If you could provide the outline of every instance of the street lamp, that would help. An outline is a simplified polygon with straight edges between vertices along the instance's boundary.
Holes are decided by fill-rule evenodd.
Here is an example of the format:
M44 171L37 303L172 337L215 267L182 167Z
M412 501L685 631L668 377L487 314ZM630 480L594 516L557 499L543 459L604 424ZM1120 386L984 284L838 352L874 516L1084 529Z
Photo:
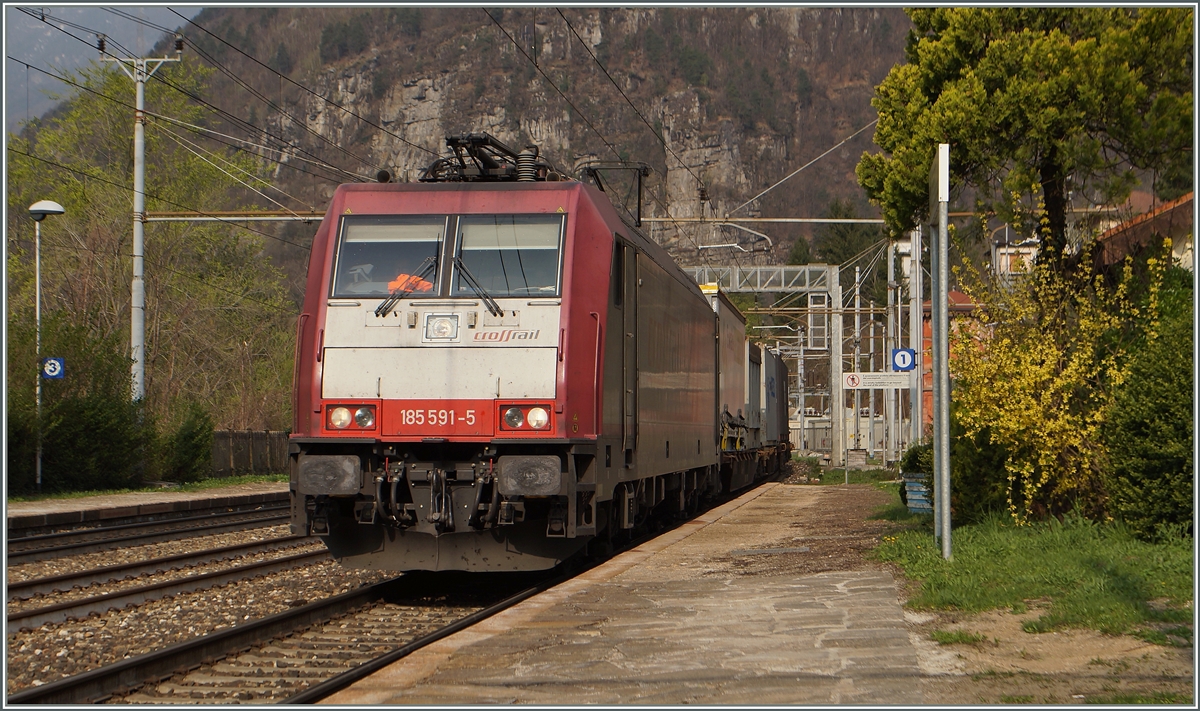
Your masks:
M35 222L35 284L36 356L37 368L36 399L37 431L36 456L36 486L40 494L42 486L42 434L41 411L41 382L43 378L40 345L40 304L41 300L40 277L40 223L48 215L64 215L65 209L57 202L42 200L29 207L29 214Z

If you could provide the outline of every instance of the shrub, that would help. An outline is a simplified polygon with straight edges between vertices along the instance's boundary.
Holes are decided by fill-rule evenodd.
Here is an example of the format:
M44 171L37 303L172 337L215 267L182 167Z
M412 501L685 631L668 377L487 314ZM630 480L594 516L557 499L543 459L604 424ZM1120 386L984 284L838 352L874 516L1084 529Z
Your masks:
M212 450L214 435L213 421L208 411L195 402L186 405L186 412L178 426L167 440L163 457L164 463L163 478L168 481L185 482L197 481L210 475L212 467Z
M681 43L676 50L676 62L685 80L689 84L695 86L703 86L708 84L708 80L712 73L713 63L707 54L689 44Z
M327 25L322 31L320 42L320 58L325 63L329 63L345 57L357 54L365 50L370 43L361 17L356 17L344 22Z
M282 74L289 74L295 64L284 43L281 40L278 44L274 54L270 61L268 62L268 66Z
M1193 516L1193 366L1191 348L1194 328L1191 311L1192 291L1190 275L1182 270L1171 270L1162 294L1162 315L1157 330L1131 360L1128 378L1117 391L1104 431L1112 469L1107 482L1110 511L1141 537L1150 538L1181 530L1191 533Z

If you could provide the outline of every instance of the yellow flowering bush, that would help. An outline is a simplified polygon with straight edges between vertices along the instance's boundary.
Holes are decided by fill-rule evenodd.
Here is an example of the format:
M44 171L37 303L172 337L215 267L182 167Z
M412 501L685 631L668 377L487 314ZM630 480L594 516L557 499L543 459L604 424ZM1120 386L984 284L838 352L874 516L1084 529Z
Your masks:
M1008 288L993 282L967 264L958 270L965 291L979 307L974 314L959 322L951 335L951 365L955 383L953 397L959 421L970 438L986 430L992 441L1006 452L1004 471L993 474L1005 477L1008 511L1017 523L1074 509L1095 519L1104 517L1105 500L1103 477L1107 459L1101 429L1117 388L1125 379L1129 335L1143 317L1130 295L1134 271L1128 259L1116 284L1105 283L1104 275L1064 269L1055 260L1029 265ZM1153 259L1148 262L1149 292L1146 302L1154 305L1164 266ZM1081 264L1091 264L1086 254Z

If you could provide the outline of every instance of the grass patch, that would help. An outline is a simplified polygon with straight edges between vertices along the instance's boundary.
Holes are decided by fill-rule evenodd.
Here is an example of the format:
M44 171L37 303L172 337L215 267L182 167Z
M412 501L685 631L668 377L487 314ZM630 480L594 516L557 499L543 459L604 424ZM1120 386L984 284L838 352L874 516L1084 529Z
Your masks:
M900 565L908 577L923 582L920 592L909 602L911 607L975 612L1007 607L1015 612L1024 609L1025 600L1044 598L1050 602L1043 615L1024 624L1027 632L1043 632L1062 627L1092 628L1108 634L1123 634L1156 623L1182 623L1191 620L1192 584L1192 540L1186 537L1160 543L1141 542L1119 526L1099 525L1077 518L1019 527L999 515L983 523L954 529L952 561L942 560L939 543L925 530L908 530L886 537L874 553L876 559Z
M1035 697L1031 695L1000 695L1000 703L1011 704L1026 704L1033 703Z
M251 483L272 482L285 482L289 480L289 474L264 474L260 475L248 475L229 477L204 479L170 488L169 490L191 492ZM159 487L146 487L139 489L118 489L51 493L36 495L8 497L7 502L23 502L52 500L76 499L96 496L144 492L157 492L165 490Z
M1193 631L1187 627L1177 626L1163 629L1149 628L1142 628L1134 631L1133 635L1147 642L1163 646L1186 648L1193 646Z
M849 472L849 484L871 484L896 480L897 475L895 471L887 469L867 469L865 470L853 470ZM829 470L821 478L821 485L838 485L847 483L846 470L838 468Z
M1132 693L1122 693L1105 696L1087 697L1084 703L1091 704L1118 705L1135 704L1189 704L1193 701L1190 695L1172 692L1159 691L1148 694Z
M930 638L942 645L960 644L975 645L980 645L988 641L986 637L979 633L968 632L963 630L935 630L930 633Z

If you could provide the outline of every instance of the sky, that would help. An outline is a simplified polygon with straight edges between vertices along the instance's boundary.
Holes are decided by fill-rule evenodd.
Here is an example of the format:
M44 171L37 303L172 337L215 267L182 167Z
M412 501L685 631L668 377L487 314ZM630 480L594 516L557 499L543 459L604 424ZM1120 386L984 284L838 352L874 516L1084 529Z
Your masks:
M115 13L106 8L131 15L150 24L173 29L184 23L170 8L191 19L202 10L202 6L131 6L125 5L61 7L36 7L6 3L4 8L5 86L4 118L6 131L16 132L27 119L39 117L52 108L55 102L50 95L65 92L69 87L23 64L58 73L64 69L76 69L98 59L95 32L102 32L109 37L109 52L118 52L117 44L143 57L162 36L161 32ZM39 17L31 17L21 9L47 13L45 22ZM63 23L63 21L95 31L89 32ZM129 98L132 102L133 85L131 81Z

